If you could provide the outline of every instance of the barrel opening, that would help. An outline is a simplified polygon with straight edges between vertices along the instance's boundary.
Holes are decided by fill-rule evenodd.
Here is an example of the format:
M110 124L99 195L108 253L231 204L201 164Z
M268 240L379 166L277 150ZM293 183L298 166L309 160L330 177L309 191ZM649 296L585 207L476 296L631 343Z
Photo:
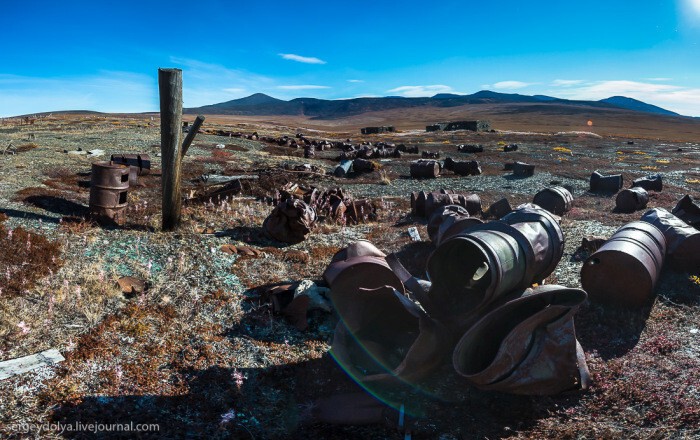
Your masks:
M127 192L125 191L119 193L119 204L125 204L127 201ZM128 178L128 174L127 176L127 180Z
M595 265L600 264L600 259L596 257L597 258L592 258L589 262L590 265Z
M481 247L470 241L457 239L443 244L443 250L436 253L431 270L431 279L443 280L443 295L448 295L447 302L457 307L461 311L473 310L481 303L492 282L493 273L489 265L489 259Z
M121 182L127 182L129 178L129 175L128 174L124 174L122 175L121 176Z

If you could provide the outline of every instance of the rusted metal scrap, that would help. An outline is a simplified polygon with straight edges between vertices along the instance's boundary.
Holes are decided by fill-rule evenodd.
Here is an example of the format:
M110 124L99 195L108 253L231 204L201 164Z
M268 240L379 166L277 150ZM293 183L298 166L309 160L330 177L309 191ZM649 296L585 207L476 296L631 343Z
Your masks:
M636 179L632 182L632 187L639 187L643 188L647 191L655 191L660 192L663 188L662 176L659 174L656 175L648 176Z
M263 295L264 299L269 300L272 305L273 311L286 317L298 330L302 331L308 329L308 312L312 310L321 310L325 312L331 312L331 306L326 296L329 289L317 286L312 280L303 280L297 283L279 285L269 288Z
M686 195L680 199L672 211L672 213L688 224L700 230L700 208L690 195Z
M410 163L410 174L412 178L437 178L440 173L440 166L438 162L434 160L425 160L421 159Z
M453 363L455 370L477 388L516 394L537 395L548 395L589 387L590 376L582 348L576 338L573 316L586 298L586 291L554 285L548 285L526 290L515 298L497 307L484 316L462 336L453 353Z
M425 210L425 214L426 218L429 218L435 210L442 206L451 205L458 205L463 207L468 211L470 215L475 215L481 212L481 201L479 196L475 194L468 195L458 194L445 194L441 193L431 192L426 195Z
M360 288L352 294L352 301L344 302L343 310L338 310L342 318L335 331L331 352L336 361L352 376L365 385L378 384L389 384L405 382L411 383L424 377L440 365L446 355L452 347L450 333L439 322L429 317L425 311L403 294L390 286L383 286L373 289Z
M138 182L138 176L142 176L150 174L151 164L150 155L143 153L139 154L113 154L110 159L112 162L129 166L130 168L130 185L136 185Z
M445 169L453 172L458 175L467 176L476 175L480 175L482 171L478 161L456 161L449 157L445 159L444 166Z
M452 190L439 189L441 190L428 192L424 191L411 193L411 202L412 214L417 216L429 218L433 211L442 206L451 205L458 205L463 207L468 211L470 215L475 215L481 212L481 199L475 194L469 195L455 194Z
M539 283L552 273L563 254L564 248L563 233L555 217L547 211L534 205L522 205L499 221L495 221L472 227L465 232L442 241L428 260L427 271L432 284L429 294L433 302L440 305L446 321L455 331L463 331L490 306L514 290L523 289L535 283Z
M457 150L460 152L469 153L479 153L484 151L483 145L479 144L462 144L457 146Z
M623 187L623 178L621 174L606 176L595 170L590 177L590 192L600 192L615 193Z
M90 185L89 210L92 217L101 224L116 224L120 225L125 223L126 219L127 195L129 187L129 174L130 168L125 165L117 164L110 162L93 162L92 167Z
M535 169L535 165L524 163L525 162L516 161L513 165L512 170L514 176L519 177L530 177L534 175Z
M563 187L559 186L554 186L543 189L536 194L533 199L533 203L554 214L560 216L571 210L573 203L573 197L570 191Z
M306 239L314 227L316 222L316 214L315 210L300 199L296 199L288 198L277 205L263 223L263 228L266 234L272 238L279 241L292 244L300 242Z
M667 252L671 263L676 269L691 271L697 271L700 266L700 231L692 227L665 209L661 208L656 208L648 211L642 216L641 220L649 223L655 226L663 233L667 243Z
M610 239L584 262L581 272L582 287L594 301L617 304L632 307L645 305L653 296L653 291L663 265L667 244L663 233L656 227L644 221L634 221L618 229Z
M631 213L646 208L649 198L647 191L642 187L632 187L632 188L621 190L616 197L616 211L624 213Z
M489 207L487 211L490 216L498 219L502 217L511 212L512 212L512 208L507 198L502 198L495 202Z

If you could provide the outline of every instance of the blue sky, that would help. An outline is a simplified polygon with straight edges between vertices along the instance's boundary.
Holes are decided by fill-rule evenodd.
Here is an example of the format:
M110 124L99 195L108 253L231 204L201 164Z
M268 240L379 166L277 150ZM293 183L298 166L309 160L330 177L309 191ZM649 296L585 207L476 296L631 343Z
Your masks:
M183 69L185 107L221 102L260 92L279 98L312 97L332 99L366 96L431 96L439 92L472 93L484 88L507 93L542 94L574 99L600 99L615 95L629 96L687 115L700 116L700 0L627 0L549 1L495 0L488 2L442 0L438 2L386 1L203 1L52 1L36 0L31 2L3 1L0 34L4 43L0 60L0 116L70 109L84 109L111 112L158 111L157 68L176 67Z

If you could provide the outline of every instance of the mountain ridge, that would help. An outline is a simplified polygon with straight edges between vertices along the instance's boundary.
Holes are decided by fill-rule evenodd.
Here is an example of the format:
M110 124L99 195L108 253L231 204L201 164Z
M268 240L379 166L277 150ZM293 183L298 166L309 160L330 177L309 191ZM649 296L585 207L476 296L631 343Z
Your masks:
M262 93L256 93L246 97L204 106L183 109L184 114L213 114L251 116L301 115L318 119L333 119L361 114L367 112L419 107L456 107L469 104L520 103L582 107L583 106L610 109L622 109L637 112L669 116L683 116L669 110L628 97L616 96L597 101L571 100L542 95L507 94L488 90L482 90L470 95L461 95L449 93L440 93L430 97L366 97L332 100L302 97L286 100L278 99Z

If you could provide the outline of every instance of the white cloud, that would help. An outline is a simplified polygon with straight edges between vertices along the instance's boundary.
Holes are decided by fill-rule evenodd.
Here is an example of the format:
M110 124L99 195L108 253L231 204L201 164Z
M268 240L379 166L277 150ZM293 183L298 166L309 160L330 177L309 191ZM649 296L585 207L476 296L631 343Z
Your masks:
M329 86L315 85L280 85L282 86L278 86L275 88L282 90L308 90L323 89L327 89L331 88Z
M308 57L302 56L295 54L289 54L281 53L277 54L283 58L283 59L290 60L302 63L311 64L325 64L327 62L315 57Z
M609 80L587 83L581 86L562 89L558 91L559 97L580 100L598 100L619 95L629 97L679 113L683 115L700 116L700 88L693 88L674 85L623 80Z
M700 14L700 0L685 0L686 5L690 7L690 9L694 11L696 14Z
M420 85L418 86L402 86L386 91L389 93L393 93L405 97L426 97L441 93L455 93L453 89L446 85Z
M245 91L252 91L256 92L274 89L275 80L267 77L238 69L231 69L219 64L208 63L192 59L176 57L171 57L169 61L183 69L183 99L185 107L195 107L217 103L233 97L245 97Z
M366 82L364 80L354 79L348 79L347 82L354 83L362 83Z
M670 81L674 78L660 77L653 77L651 78L646 78L646 80L650 81L654 81L665 82Z
M555 79L551 84L552 86L561 87L573 86L581 84L585 82L584 80L575 80Z
M508 90L519 89L527 87L538 83L530 83L519 81L515 81L509 80L511 81L503 81L495 83L492 87L496 89L503 89Z

